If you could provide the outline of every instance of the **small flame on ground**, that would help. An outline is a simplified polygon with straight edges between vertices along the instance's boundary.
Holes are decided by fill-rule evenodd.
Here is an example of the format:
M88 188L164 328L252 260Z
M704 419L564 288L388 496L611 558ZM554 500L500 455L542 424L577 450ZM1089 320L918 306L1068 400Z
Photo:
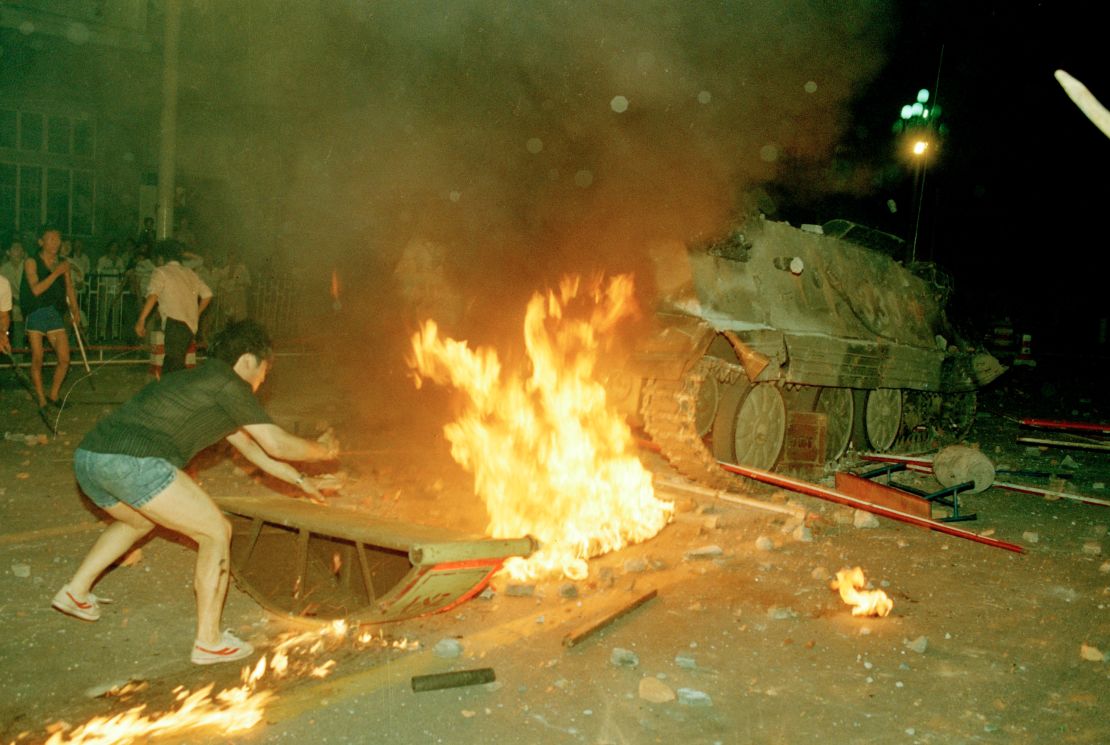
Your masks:
M412 339L417 386L424 378L462 390L470 397L460 418L444 428L456 461L474 474L476 493L484 500L491 519L487 531L493 538L514 538L529 534L539 539L542 548L529 559L513 557L502 568L512 579L527 580L557 574L580 580L588 576L587 559L655 536L673 515L673 504L655 498L651 476L636 457L634 439L625 420L607 401L605 389L593 377L599 350L616 324L635 312L632 277L620 274L603 286L600 280L580 297L581 279L565 277L557 291L534 295L526 308L523 336L530 369L522 373L503 370L497 353L489 348L470 349L466 342L441 337L436 323L429 319Z
M857 566L851 569L846 568L837 572L836 579L830 583L831 588L839 591L840 596L845 603L852 606L852 616L874 616L883 617L889 614L893 607L893 600L882 590L864 590L867 584L862 568Z
M213 728L223 734L231 734L251 729L262 720L266 706L276 694L271 690L261 690L257 687L265 681L279 679L292 674L321 678L327 677L337 664L333 659L319 665L303 658L343 642L348 638L348 628L344 621L336 621L320 629L282 636L274 645L270 656L263 656L252 666L244 667L241 672L242 685L213 693L214 683L192 692L180 685L174 689L176 708L164 713L145 713L145 703L110 717L97 717L67 732L55 726L47 745L77 744L82 745L120 745L159 736L178 735L202 728ZM417 641L387 639L384 635L376 637L370 632L361 634L355 639L357 648L375 647L408 650L419 649ZM105 695L118 695L147 687L130 681ZM296 663L290 661L292 654L297 657Z

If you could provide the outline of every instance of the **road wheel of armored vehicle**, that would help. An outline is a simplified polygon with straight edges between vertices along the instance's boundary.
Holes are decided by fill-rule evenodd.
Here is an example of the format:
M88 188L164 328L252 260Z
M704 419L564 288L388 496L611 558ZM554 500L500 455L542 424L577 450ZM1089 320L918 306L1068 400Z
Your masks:
M728 474L719 467L717 460L707 447L702 430L704 419L715 422L727 391L733 386L728 382L734 375L718 360L706 355L694 365L679 380L647 379L644 384L641 411L645 430L666 458L679 473L702 484L716 488L735 488L745 480ZM702 389L708 385L721 392L719 396L702 396Z
M852 439L855 410L853 391L847 388L822 388L818 395L815 411L826 415L826 461L834 461L838 459L847 451Z
M726 389L721 402L713 429L714 454L719 460L764 469L771 469L781 456L785 440L786 424L786 406L781 391L772 384L750 384L742 380Z
M720 404L722 385L711 375L704 379L697 393L695 415L695 428L699 437L706 437L712 429Z
M902 426L903 400L902 390L897 389L881 388L866 392L863 407L862 434L865 441L857 444L867 446L879 452L884 452L890 449L896 441Z

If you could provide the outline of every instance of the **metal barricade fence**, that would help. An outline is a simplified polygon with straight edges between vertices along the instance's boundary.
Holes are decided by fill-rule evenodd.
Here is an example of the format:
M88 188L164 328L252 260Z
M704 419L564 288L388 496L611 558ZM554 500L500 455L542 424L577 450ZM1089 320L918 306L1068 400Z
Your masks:
M92 274L88 276L76 293L84 325L86 343L96 345L131 344L139 343L133 329L145 299L135 295L126 279ZM299 337L303 331L304 310L299 301L303 296L292 276L266 274L257 278L247 290L247 312L249 317L263 324L275 339L287 339ZM204 339L219 331L230 320L229 307L233 305L221 299L218 287L213 286L214 297L201 320L200 337ZM156 309L152 316L158 318Z

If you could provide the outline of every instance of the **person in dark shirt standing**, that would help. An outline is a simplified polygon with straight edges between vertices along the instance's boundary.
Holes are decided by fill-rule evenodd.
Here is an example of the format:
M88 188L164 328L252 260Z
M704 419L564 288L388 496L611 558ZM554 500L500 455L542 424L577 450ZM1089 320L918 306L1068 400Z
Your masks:
M26 335L31 349L31 377L41 410L49 403L58 407L61 387L67 374L70 358L69 343L64 320L68 302L72 309L78 308L69 262L58 255L62 240L59 230L47 226L42 232L39 241L41 249L38 255L25 261L20 290L20 305L24 315ZM57 362L48 399L44 393L42 375L44 356L43 336L49 341L55 352Z
M115 520L98 539L69 582L55 595L52 605L57 610L88 622L100 619L100 601L90 590L101 574L158 524L186 535L198 543L194 584L197 606L197 632L190 659L198 665L241 659L253 653L252 645L219 628L229 577L230 524L213 501L182 468L201 450L224 438L252 463L275 478L297 486L314 501L321 501L317 480L307 476L285 461L329 461L338 457L338 444L330 431L315 442L296 437L273 423L254 395L267 376L272 357L272 344L266 331L254 321L246 320L228 326L213 342L210 357L199 367L171 373L148 385L118 409L99 421L80 443L74 454L74 473L83 493Z

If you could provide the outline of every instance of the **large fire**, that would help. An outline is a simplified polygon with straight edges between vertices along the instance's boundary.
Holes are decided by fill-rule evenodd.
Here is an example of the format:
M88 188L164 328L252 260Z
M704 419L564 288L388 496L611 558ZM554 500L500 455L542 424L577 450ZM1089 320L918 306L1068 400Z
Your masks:
M635 311L632 277L622 274L605 283L599 280L580 295L584 283L577 277L564 278L558 290L534 295L525 310L524 341L530 369L522 372L504 371L494 349L470 349L466 342L440 337L436 322L428 320L412 340L418 386L423 378L464 391L469 398L459 418L444 429L456 461L473 473L476 493L484 500L490 518L488 533L496 539L530 534L540 540L541 549L529 559L511 558L503 567L512 579L525 580L558 574L577 580L588 576L587 559L655 536L673 515L673 504L655 498L651 476L636 457L633 435L624 419L607 402L605 389L593 378L600 348L616 325Z
M867 584L862 568L858 567L851 569L843 569L837 572L836 579L830 582L832 589L837 589L843 601L849 605L853 606L852 611L853 616L877 616L882 617L888 615L892 609L894 603L889 596L881 590L864 590Z

